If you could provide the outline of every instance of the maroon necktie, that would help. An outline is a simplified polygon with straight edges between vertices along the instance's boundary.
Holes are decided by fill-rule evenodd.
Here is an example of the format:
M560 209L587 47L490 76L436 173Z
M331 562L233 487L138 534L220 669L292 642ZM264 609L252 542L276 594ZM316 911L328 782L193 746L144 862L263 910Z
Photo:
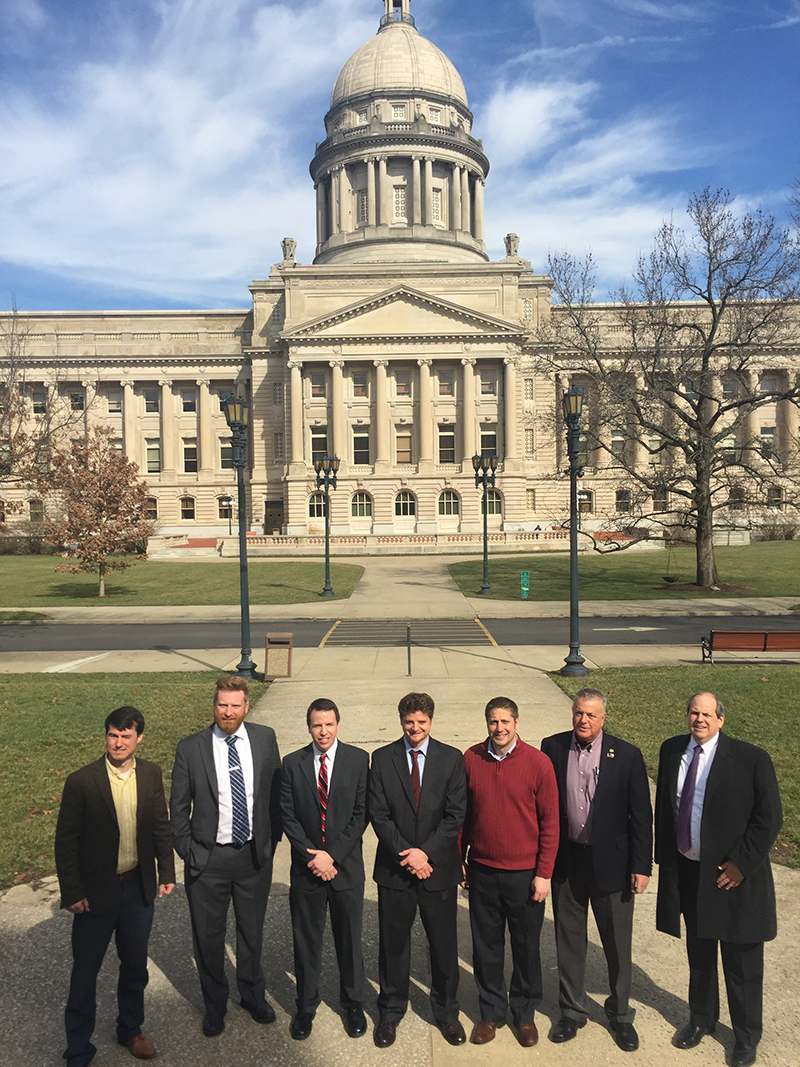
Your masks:
M418 760L420 753L416 750L411 749L410 753L412 760L411 783L416 807L418 808L420 799L421 785L420 774Z
M318 792L321 814L321 821L322 843L325 844L326 817L328 798L328 779L327 770L325 762L326 758L326 754L320 754L320 767L318 781Z
M701 745L696 744L694 749L681 794L677 816L676 839L678 850L683 853L688 852L692 847L691 826L691 820Z

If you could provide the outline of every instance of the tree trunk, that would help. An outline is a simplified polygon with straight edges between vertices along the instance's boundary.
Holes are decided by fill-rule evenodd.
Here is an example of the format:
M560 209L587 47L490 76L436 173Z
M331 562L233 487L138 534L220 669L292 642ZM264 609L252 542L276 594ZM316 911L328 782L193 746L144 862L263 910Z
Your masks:
M105 579L105 566L102 562L99 567L99 590L98 597L105 597L105 589L104 585Z
M696 529L696 585L701 586L719 586L719 578L716 566L713 539L713 510L710 486L710 468L705 464L699 463L697 472L696 499L697 524Z

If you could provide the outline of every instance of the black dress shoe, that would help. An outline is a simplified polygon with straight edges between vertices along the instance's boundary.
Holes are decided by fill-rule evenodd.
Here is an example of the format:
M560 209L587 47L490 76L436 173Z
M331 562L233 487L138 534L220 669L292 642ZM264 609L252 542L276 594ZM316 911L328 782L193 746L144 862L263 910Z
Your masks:
M554 1043L564 1043L574 1038L577 1034L577 1030L585 1025L585 1020L578 1021L568 1017L563 1016L554 1027L550 1035L550 1041Z
M397 1023L386 1020L381 1020L375 1028L373 1038L375 1046L379 1048L386 1048L392 1045L395 1040L397 1027Z
M672 1046L682 1049L690 1049L696 1047L705 1035L713 1033L715 1029L715 1024L705 1027L689 1023L673 1038Z
M356 1038L363 1036L366 1032L367 1026L367 1022L365 1014L363 1010L360 1006L352 1006L346 1009L346 1015L344 1023L344 1028L349 1037Z
M217 1018L206 1014L203 1019L202 1026L202 1032L207 1037L213 1037L217 1036L223 1032L225 1028L225 1022L223 1018Z
M276 1021L276 1015L274 1010L268 1002L265 1001L260 1004L252 1004L242 1003L242 1008L249 1012L254 1021L261 1024L268 1024Z
M639 1040L638 1035L634 1027L631 1023L620 1023L615 1020L610 1020L610 1026L615 1038L616 1044L622 1051L629 1052L636 1051L639 1047Z
M732 1067L749 1067L756 1061L756 1047L742 1042L736 1041L732 1055L731 1062Z
M295 1040L305 1040L310 1036L313 1026L313 1017L308 1013L298 1013L292 1020L290 1026L290 1035Z
M453 1046L460 1046L466 1042L466 1035L463 1027L458 1019L446 1023L440 1024L440 1029L446 1041Z

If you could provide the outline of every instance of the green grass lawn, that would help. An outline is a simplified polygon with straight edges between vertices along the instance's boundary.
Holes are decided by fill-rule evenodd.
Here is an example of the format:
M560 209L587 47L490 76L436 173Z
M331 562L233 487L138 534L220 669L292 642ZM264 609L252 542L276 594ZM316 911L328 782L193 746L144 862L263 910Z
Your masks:
M105 752L103 725L106 715L117 707L132 703L144 713L146 727L140 755L163 766L167 793L177 740L208 725L212 721L211 700L217 673L158 673L154 674L104 674L51 676L30 674L0 676L0 889L54 870L53 839L63 783L69 773L99 757ZM255 703L267 688L263 683L250 682L251 703Z
M667 573L667 551L624 551L600 556L595 553L578 557L580 600L621 599L625 600L676 599L715 596L800 596L800 542L761 542L746 546L716 548L717 568L725 584L750 587L741 591L708 593L679 590L662 579ZM530 556L490 557L489 568L493 599L521 600L520 572L530 571L529 601L569 600L569 554L547 552ZM482 579L482 559L477 559L450 565L450 573L464 594L472 597L478 595ZM669 572L679 578L678 584L695 582L695 552L691 547L672 551Z
M763 747L772 757L780 786L784 812L784 824L774 854L782 863L800 869L800 733L794 728L800 696L800 666L759 664L754 666L617 668L592 671L588 679L567 678L555 673L550 676L570 697L584 685L590 685L608 694L607 728L610 732L632 742L642 750L649 774L656 779L660 744L668 737L687 732L685 706L688 696L700 690L712 689L726 707L724 730L731 735Z
M0 556L0 606L34 608L54 606L235 605L239 603L239 560L210 561L150 561L137 563L123 572L111 572L106 581L106 598L99 599L97 575L56 572L57 557L31 556ZM250 604L290 604L312 602L319 599L324 583L324 562L256 559L249 562ZM331 566L331 581L337 599L349 597L364 572L361 566L334 562Z

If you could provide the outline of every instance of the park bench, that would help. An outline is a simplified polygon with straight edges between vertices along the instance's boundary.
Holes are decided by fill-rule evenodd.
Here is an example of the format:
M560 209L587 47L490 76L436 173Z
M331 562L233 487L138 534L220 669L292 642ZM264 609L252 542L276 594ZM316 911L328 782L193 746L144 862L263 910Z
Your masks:
M713 655L715 651L756 651L760 652L771 651L800 650L800 631L769 631L765 630L747 631L734 631L712 630L708 638L701 638L702 654L702 662L714 663Z

